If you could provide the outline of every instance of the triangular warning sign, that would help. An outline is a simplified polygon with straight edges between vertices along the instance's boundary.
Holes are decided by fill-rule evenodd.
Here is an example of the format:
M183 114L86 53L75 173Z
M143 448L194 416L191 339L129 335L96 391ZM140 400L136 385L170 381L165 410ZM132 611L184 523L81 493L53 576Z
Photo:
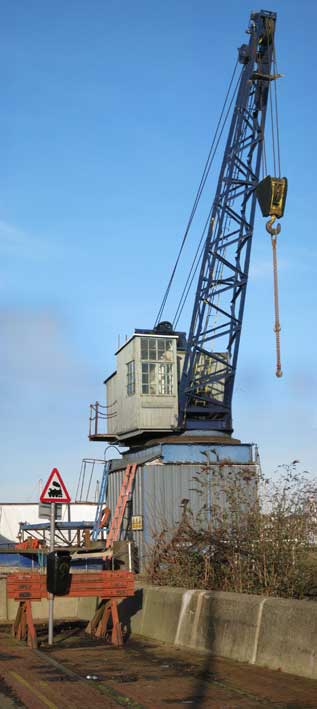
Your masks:
M53 468L46 484L41 494L40 499L41 502L46 503L58 502L63 503L69 503L71 499L69 494L59 472L57 468Z

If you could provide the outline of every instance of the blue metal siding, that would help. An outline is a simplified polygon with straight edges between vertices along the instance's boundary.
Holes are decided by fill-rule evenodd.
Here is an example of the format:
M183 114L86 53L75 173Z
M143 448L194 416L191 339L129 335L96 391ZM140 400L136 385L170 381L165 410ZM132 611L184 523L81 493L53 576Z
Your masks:
M206 463L206 452L207 452L211 462L228 461L239 464L249 464L253 462L253 452L251 444L228 445L218 444L184 444L179 445L167 444L162 444L162 456L165 463Z
M207 462L206 456L202 455L201 462L185 464L150 462L138 466L132 500L132 515L143 515L143 531L138 531L131 533L138 548L142 568L146 559L147 547L153 540L153 535L165 528L177 527L182 515L181 501L186 498L195 517L205 504L208 508L217 496L217 504L223 509L225 505L225 496L221 493L218 474L219 468L216 462L210 467L209 481L200 488L194 479L202 469L202 464ZM108 493L108 502L113 514L115 509L123 479L124 470L113 471L109 476ZM253 463L249 464L230 463L221 465L222 480L228 480L233 476L240 474L245 465L249 475L256 476L257 465ZM252 485L248 484L249 493L252 498L256 493L256 483ZM247 452L252 446L244 446ZM189 453L188 446L185 455Z
M209 507L216 502L220 510L226 508L226 497L222 490L223 482L230 481L231 477L241 473L241 465L225 465L221 467L221 479L218 475L220 468L216 465L211 467L208 476L203 475L203 486L195 481L195 476L199 477L202 466L198 464L181 465L169 464L148 464L143 467L144 495L144 553L146 553L146 545L150 544L155 534L166 528L170 529L177 526L181 520L183 508L181 504L183 499L189 500L189 505L194 517L200 512L205 521L209 522L209 512L203 510L204 506ZM254 499L257 493L256 475L258 466L252 464L247 467L248 475L254 476L254 484L241 480L241 485L246 491L246 499Z
M199 495L195 488L196 487L193 477L199 473L200 466L194 465L148 465L144 466L144 497L145 511L148 533L148 542L155 531L159 531L165 527L175 527L179 522L182 515L182 510L181 503L183 499L188 499L193 513L196 514L207 501L206 495Z

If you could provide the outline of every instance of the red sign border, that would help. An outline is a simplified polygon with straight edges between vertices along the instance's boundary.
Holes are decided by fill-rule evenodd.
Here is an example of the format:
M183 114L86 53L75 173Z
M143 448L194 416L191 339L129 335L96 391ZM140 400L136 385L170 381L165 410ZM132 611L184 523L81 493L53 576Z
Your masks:
M47 482L41 494L40 498L40 502L45 503L70 503L71 499L67 489L57 468L53 468L51 472ZM64 492L65 497L58 497L54 498L50 497L46 497L46 494L52 480L55 475L56 475Z

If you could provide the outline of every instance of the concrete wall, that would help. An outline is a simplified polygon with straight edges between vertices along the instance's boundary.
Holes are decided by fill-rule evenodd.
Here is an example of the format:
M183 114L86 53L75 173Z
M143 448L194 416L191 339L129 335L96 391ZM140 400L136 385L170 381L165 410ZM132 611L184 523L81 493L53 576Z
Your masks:
M138 590L134 599L126 599L122 602L120 610L122 621L128 625L132 633L235 660L246 662L303 676L317 679L317 605L313 602L287 600L242 594L199 591L160 587L144 587Z
M317 604L310 601L296 601L242 594L188 590L174 588L145 586L137 590L134 598L124 599L120 605L120 619L133 635L142 635L149 638L231 659L311 678L317 680ZM55 599L54 619L77 618L88 621L95 613L97 598L71 598L61 597ZM18 603L6 598L6 580L0 578L0 622L14 619ZM46 620L48 616L48 601L32 602L33 618Z

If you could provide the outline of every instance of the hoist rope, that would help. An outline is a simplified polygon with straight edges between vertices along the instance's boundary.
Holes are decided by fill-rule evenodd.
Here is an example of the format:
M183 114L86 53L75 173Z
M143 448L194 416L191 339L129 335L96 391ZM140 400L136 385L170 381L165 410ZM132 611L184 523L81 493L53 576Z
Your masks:
M209 224L212 210L210 210L197 248L195 254L194 258L185 283L179 302L173 321L173 329L176 330L177 325L182 313L194 279L199 265L203 250L204 246L204 237Z
M219 289L216 295L217 284L223 275L224 267L224 262L219 258L216 262L216 267L213 276L214 283L209 292L204 325L204 331L207 332L211 318L213 321L213 329L216 329L217 323L219 319L220 315L218 308L221 298L221 293ZM225 235L230 232L231 226L231 216L227 213L225 216L221 237L222 237L222 245L219 244L218 249L218 254L224 258L226 251L226 244L224 240ZM243 142L247 132L247 125L245 122L241 136L241 142L237 157L241 158L243 151ZM235 193L230 191L230 197L228 193L226 200L225 199L228 208L234 203L235 197ZM239 168L235 163L232 174L232 180L238 178ZM212 352L214 345L213 339L210 341L209 347ZM249 101L251 104L252 100L250 95ZM214 223L212 223L212 229L214 229Z
M280 333L281 329L279 317L279 305L278 282L278 277L277 254L277 236L272 234L271 238L273 258L273 266L274 288L274 302L275 320L274 329L276 340L276 376L281 378L282 374L281 364L280 341Z
M204 236L209 226L208 235L210 229L214 230L214 221L211 225L211 217L213 209L213 205L212 205L205 223L201 237L190 269L183 289L173 321L173 329L175 330L177 326L189 294L201 260L205 244ZM223 263L218 260L216 273L213 275L216 282L221 277L221 273L223 269ZM231 220L227 214L226 216L223 229L223 234L225 234L229 228ZM207 330L208 322L212 307L210 302L206 315L205 330ZM227 201L228 207L234 200L234 194ZM225 246L223 246L221 250L221 254L224 255L225 251ZM238 170L237 166L232 176L235 177ZM230 109L234 98L233 94L228 112ZM212 299L214 293L210 293L210 298ZM220 294L218 296L218 301L219 303ZM242 146L240 151L242 151Z
M280 150L279 127L278 111L277 90L277 79L274 82L274 93L275 113L276 127L277 149L278 171L278 176L281 177L281 167ZM273 44L273 59L274 71L275 75L278 75L278 70L276 56L275 44Z
M275 138L274 123L274 115L272 97L272 92L270 89L269 94L270 107L271 121L272 145L273 159L274 171L274 175L277 175L276 160Z
M202 176L196 194L194 202L181 244L176 261L173 268L164 296L155 321L155 327L161 319L170 290L185 243L190 229L203 191L220 141L227 121L238 86L240 82L240 74L238 79L227 111L221 129L220 128L232 87L238 64L238 60L237 59L229 84L222 109L218 121L213 139L204 168ZM219 129L221 131L218 136Z
M263 151L262 156L263 154L262 161L262 179L267 176L268 173L267 168L267 164L266 147L265 138L263 135Z
M278 378L282 377L281 358L280 335L281 327L280 323L279 310L278 272L277 253L277 233L271 234L271 238L273 259L273 273L274 295L274 306L275 320L274 329L276 341L276 375ZM270 99L272 122L272 135L274 163L274 171L278 170L278 177L281 177L280 143L279 136L278 106L277 97L277 79L273 80L274 86L274 98L275 120L276 145L277 161L277 165L276 167L275 154L274 129L273 124L273 111L272 90L270 90ZM275 76L278 76L275 42L273 41L272 55L273 59L273 69Z
M279 314L278 270L277 255L277 236L281 229L279 223L276 228L273 225L277 217L271 213L271 218L267 224L266 227L271 236L273 263L274 310L275 317L274 328L276 343L276 377L282 377L281 359L280 336L281 328ZM272 146L274 170L274 176L281 178L280 144L279 135L278 109L277 94L277 79L280 75L278 73L275 44L273 38L272 55L274 76L272 78L274 85L274 102L272 96L273 92L271 80L269 90L269 97L271 118ZM265 145L264 148L264 163L266 163Z

